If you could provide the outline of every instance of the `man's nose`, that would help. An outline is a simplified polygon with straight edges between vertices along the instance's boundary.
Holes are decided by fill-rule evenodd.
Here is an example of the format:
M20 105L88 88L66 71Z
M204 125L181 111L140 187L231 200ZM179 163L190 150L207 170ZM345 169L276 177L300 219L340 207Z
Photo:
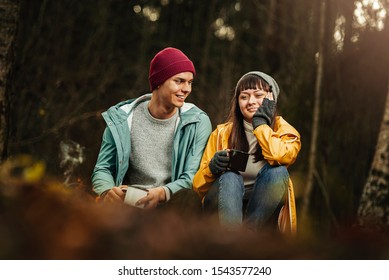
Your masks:
M191 84L186 82L186 83L183 84L182 91L186 93L189 93L191 90Z

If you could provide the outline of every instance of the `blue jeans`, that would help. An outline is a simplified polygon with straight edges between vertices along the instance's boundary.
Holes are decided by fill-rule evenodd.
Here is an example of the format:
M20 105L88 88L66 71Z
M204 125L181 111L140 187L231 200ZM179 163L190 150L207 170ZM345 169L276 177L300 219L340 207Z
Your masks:
M244 186L243 177L238 173L228 171L223 174L216 180L205 198L204 207L217 203L218 214L221 226L227 229L238 229L244 222L247 227L252 229L257 230L263 227L284 202L289 180L289 174L285 166L271 166L267 163L258 173L254 185L246 187Z

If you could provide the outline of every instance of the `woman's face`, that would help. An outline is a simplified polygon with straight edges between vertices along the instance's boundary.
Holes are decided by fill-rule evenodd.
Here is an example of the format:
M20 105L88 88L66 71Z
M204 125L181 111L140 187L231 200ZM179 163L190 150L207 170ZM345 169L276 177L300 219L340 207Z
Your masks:
M266 91L262 89L257 88L255 89L249 89L241 91L238 98L239 107L241 112L243 116L246 121L251 123L253 116L257 109L257 108L261 106L263 101L265 97L271 100L273 100L272 95L271 93Z

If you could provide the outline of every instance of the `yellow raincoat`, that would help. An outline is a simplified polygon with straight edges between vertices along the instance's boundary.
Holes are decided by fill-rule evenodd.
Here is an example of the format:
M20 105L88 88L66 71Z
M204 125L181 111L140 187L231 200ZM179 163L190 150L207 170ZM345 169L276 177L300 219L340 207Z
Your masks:
M300 135L295 128L294 128L281 117L276 116L274 130L267 125L260 125L253 131L262 149L263 158L271 165L283 165L288 166L294 163L301 147ZM213 175L208 166L216 151L228 149L228 140L231 133L232 125L231 121L217 126L210 136L201 161L200 166L193 180L193 189L203 198L217 177ZM281 232L288 232L292 234L296 234L297 224L296 210L294 193L292 181L289 178L289 183L286 200L284 205L280 211L278 218L278 225Z

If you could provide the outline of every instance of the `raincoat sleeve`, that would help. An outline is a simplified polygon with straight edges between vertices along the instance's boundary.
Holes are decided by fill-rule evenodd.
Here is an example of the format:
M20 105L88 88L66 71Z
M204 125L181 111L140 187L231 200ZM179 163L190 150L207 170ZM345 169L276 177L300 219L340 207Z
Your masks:
M270 126L264 124L259 126L254 130L254 134L256 137L261 148L264 159L268 161L270 165L284 165L288 166L294 163L301 148L300 134L297 131L297 130L288 123L281 117L277 117L275 127L274 131Z
M204 149L207 142L210 134L212 130L212 126L210 121L207 115L201 113L201 119L197 128L194 140L194 143L192 147L185 157L185 162L183 170L179 176L177 180L176 180L165 185L173 194L182 189L187 188L192 188L193 178L199 167L200 161L203 154Z
M114 142L112 134L107 126L103 134L102 141L100 150L97 161L92 174L91 180L92 180L93 189L99 196L105 191L110 189L116 185L114 180L116 172L116 157L117 151Z
M197 192L202 199L209 189L212 183L217 178L212 173L209 168L209 163L217 150L217 143L218 131L216 128L211 134L205 149L201 160L199 169L195 175L193 181L193 189Z

